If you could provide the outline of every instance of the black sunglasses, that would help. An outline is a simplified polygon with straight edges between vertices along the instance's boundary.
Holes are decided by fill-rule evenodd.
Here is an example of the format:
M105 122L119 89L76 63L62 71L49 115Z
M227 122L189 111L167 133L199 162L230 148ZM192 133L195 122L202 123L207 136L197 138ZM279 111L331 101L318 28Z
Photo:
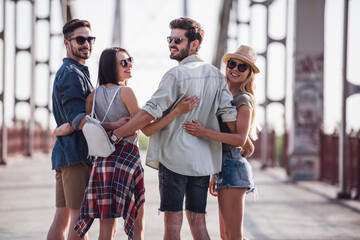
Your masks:
M238 71L241 72L245 72L247 70L248 66L248 65L244 63L239 63L238 65L235 61L231 60L228 60L227 62L227 66L229 69L233 69L237 66Z
M66 39L70 41L72 41L70 40L76 39L77 44L82 45L85 43L86 40L89 44L94 44L96 37L90 36L86 38L87 37L80 36L76 36L78 37L68 38Z
M119 61L118 63L120 63L122 67L126 67L130 64L129 63L133 64L134 62L134 61L133 57L128 57L130 58L124 59Z
M167 42L170 44L174 39L174 43L176 44L180 44L182 40L186 40L186 39L179 37L174 37L174 38L170 36L167 37Z

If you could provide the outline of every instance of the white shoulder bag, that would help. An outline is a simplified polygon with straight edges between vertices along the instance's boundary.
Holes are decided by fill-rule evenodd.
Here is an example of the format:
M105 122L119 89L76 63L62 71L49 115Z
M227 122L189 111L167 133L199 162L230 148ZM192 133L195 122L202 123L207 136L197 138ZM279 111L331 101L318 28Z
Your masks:
M104 117L102 121L100 121L94 117L95 111L94 109L95 105L96 90L95 89L93 100L91 115L86 116L87 121L84 125L82 130L88 145L88 155L92 156L107 157L111 155L115 150L115 146L110 140L105 130L101 125L105 119L112 104L117 94L121 87L118 87L109 105Z

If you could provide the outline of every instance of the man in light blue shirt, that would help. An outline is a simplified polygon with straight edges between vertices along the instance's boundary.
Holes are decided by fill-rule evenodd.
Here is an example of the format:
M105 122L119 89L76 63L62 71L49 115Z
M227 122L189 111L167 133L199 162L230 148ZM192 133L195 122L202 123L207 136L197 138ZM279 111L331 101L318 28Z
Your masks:
M179 18L170 22L171 34L168 38L170 58L178 61L179 65L169 70L162 79L157 90L138 114L127 123L113 132L115 138L123 137L143 127L153 120L158 119L170 112L180 100L187 96L199 96L199 103L194 110L178 116L162 129L151 136L146 159L146 165L159 169L160 211L164 212L165 222L164 239L180 239L184 195L186 198L186 213L192 234L195 239L209 239L205 221L207 194L210 175L221 171L221 158L222 148L221 143L207 138L201 138L190 135L182 127L183 123L196 119L208 128L219 131L218 117L222 118L223 122L232 122L236 120L237 110L230 104L233 97L228 89L225 76L215 67L203 61L197 54L200 48L204 33L199 23L189 18Z

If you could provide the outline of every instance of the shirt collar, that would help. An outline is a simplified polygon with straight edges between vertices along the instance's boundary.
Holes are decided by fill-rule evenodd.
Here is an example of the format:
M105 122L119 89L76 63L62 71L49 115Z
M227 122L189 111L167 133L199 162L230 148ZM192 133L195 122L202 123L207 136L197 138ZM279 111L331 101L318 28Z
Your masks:
M88 70L88 67L84 65L83 65L77 61L71 58L65 57L67 58L63 58L63 63L71 64L75 64L80 70Z
M204 62L204 61L199 55L195 54L188 56L181 61L180 64L181 65L188 63L195 62Z

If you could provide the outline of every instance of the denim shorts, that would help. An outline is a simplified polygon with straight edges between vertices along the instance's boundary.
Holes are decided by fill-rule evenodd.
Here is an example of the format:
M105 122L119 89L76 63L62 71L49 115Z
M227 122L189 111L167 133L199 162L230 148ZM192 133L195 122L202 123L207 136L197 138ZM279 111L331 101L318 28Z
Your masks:
M217 189L226 188L248 188L247 193L252 192L256 189L254 185L252 168L246 158L242 157L241 153L241 149L237 148L227 150L223 150L222 155L222 169L220 173L216 174L216 181Z
M198 177L194 176L187 176L176 173L168 169L161 164L160 163L158 172L159 180L160 202L160 206L159 210L163 212L179 212L183 210L183 205L184 195L186 200L185 205L185 209L191 212L203 214L207 213L206 212L206 207L209 183L210 176L202 176Z

